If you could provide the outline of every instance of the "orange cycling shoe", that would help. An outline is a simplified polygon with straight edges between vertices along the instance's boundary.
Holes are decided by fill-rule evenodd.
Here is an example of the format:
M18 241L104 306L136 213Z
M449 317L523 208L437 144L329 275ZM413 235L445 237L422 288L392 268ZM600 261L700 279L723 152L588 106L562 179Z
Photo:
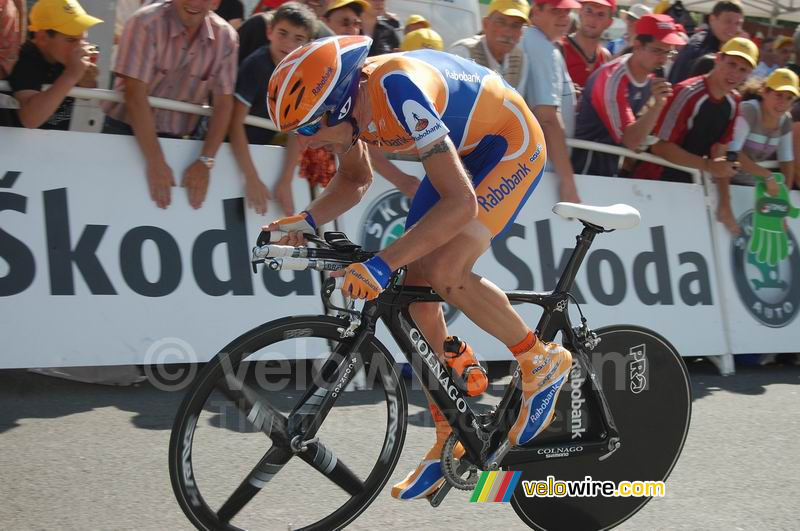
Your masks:
M572 362L572 354L556 343L543 343L530 331L527 337L520 344L510 347L520 366L521 378L522 402L518 416L509 433L509 440L514 445L523 445L531 441L551 423L560 390L567 381Z
M443 446L450 434L452 429L437 406L430 404L430 409L434 419L436 432L436 441L434 445L425 455L419 466L402 481L394 485L391 492L392 497L402 500L409 500L422 499L435 493L445 482L440 462ZM454 448L454 456L457 460L462 457L465 451L460 442Z

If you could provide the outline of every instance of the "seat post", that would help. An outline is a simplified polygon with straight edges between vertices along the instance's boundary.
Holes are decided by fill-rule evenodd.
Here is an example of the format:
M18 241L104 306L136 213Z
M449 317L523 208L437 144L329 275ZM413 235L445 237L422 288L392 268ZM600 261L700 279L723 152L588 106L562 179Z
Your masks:
M591 246L595 236L605 230L601 228L583 221L584 230L576 237L576 245L561 275L555 288L554 293L562 293L567 292L571 289L578 271L586 254Z

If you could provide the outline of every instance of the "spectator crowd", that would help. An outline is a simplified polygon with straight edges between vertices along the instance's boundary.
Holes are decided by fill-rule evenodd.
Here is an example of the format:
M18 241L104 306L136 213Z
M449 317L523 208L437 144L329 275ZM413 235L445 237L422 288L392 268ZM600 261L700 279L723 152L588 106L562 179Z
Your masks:
M333 35L371 35L370 56L425 48L453 53L493 69L522 94L541 125L548 143L548 166L559 178L561 200L581 201L574 174L691 182L688 172L600 151L569 148L571 138L653 153L676 165L710 173L720 190L719 220L734 234L739 231L729 205L729 184L753 185L763 181L771 193L778 193L773 174L758 163L775 159L786 186L797 187L799 96L800 39L790 37L791 28L779 28L775 35L749 35L743 30L744 10L736 0L720 0L703 20L686 12L681 3L660 2L654 9L642 3L619 8L614 0L510 0L491 0L480 32L446 44L427 19L415 14L402 21L387 10L386 0L261 0L247 17L242 0L118 0L116 8L112 69L113 89L125 96L121 103L103 103L105 133L133 136L143 158L143 171L153 201L163 209L170 205L174 185L185 187L192 208L203 204L220 145L228 141L240 169L247 203L258 213L266 213L268 199L276 199L287 215L295 212L290 183L296 171L312 184L325 186L336 171L336 160L327 150L300 150L294 136L244 124L248 116L268 118L266 104L267 82L276 65L291 51L311 40ZM0 78L7 79L19 109L0 113L0 125L68 130L75 102L67 95L73 87L97 87L96 48L87 41L87 30L103 21L84 10L77 0L0 0ZM278 181L271 190L264 184L250 154L251 145L284 144L286 154ZM160 145L160 138L191 138L203 141L196 160L185 168L170 168ZM377 150L373 150L373 166L404 193L414 195L418 181L398 169ZM150 96L213 107L211 117L151 108ZM626 33L614 40L605 39L616 16L624 22Z

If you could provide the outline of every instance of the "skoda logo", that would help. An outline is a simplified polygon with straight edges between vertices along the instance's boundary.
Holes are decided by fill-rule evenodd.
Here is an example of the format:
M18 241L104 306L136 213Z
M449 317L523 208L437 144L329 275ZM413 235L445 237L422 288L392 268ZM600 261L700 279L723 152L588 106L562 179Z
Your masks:
M360 238L363 248L369 251L378 251L385 248L396 240L404 233L406 218L412 201L396 189L382 194L367 207L365 215L360 225ZM460 313L458 309L444 302L443 309L446 321L450 325Z
M774 327L783 327L790 323L796 316L800 302L800 256L796 239L789 229L785 228L785 239L782 235L776 237L773 230L759 234L758 228L753 227L754 210L749 210L738 220L743 234L733 240L731 248L732 271L735 284L741 300L755 319L767 326ZM785 253L772 254L775 248L785 248Z

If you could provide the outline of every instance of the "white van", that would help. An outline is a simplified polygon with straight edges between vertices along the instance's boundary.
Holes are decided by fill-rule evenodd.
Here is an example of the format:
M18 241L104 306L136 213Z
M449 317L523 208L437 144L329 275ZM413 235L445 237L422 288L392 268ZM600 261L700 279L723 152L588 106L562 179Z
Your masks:
M387 0L386 7L388 12L396 13L402 25L410 14L418 14L426 18L431 25L431 28L440 34L444 41L445 49L458 40L475 35L481 30L481 20L478 0Z
M418 14L424 17L431 23L431 27L442 36L446 49L456 41L477 34L481 29L481 17L479 0L386 0L386 11L396 14L402 25L410 14ZM243 0L246 14L251 12L259 0ZM483 0L487 3L482 6L485 12L488 5L488 0Z

